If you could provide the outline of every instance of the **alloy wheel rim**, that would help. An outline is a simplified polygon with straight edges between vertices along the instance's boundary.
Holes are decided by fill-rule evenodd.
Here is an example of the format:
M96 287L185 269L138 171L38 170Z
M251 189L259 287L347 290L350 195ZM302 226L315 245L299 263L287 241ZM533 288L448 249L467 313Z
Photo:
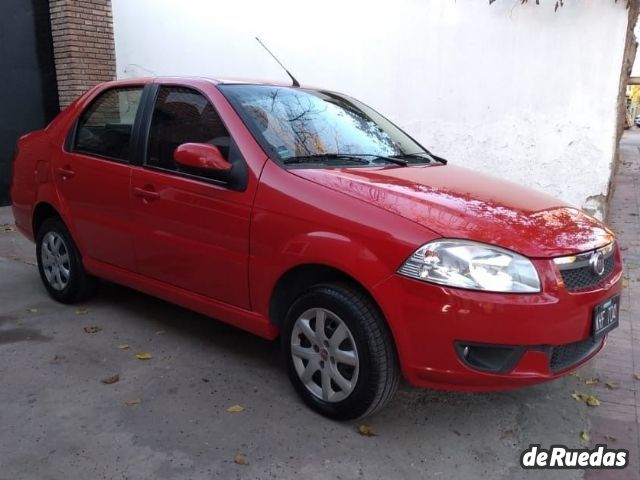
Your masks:
M359 370L359 361L357 348L353 336L344 321L336 314L326 309L320 308L313 308L306 311L299 316L294 325L291 336L291 355L297 375L307 390L316 397L326 402L334 403L346 399L353 391L357 382Z
M41 245L41 261L46 280L54 290L61 291L68 285L70 277L70 260L69 251L63 237L56 232L48 232L43 238Z

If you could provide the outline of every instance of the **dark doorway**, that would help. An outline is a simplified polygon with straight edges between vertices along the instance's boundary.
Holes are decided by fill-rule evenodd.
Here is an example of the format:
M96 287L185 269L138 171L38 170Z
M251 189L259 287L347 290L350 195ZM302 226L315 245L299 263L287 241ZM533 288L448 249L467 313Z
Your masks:
M0 6L0 205L9 204L9 188L11 172L11 163L17 138L24 133L44 127L59 111L48 0L1 0Z

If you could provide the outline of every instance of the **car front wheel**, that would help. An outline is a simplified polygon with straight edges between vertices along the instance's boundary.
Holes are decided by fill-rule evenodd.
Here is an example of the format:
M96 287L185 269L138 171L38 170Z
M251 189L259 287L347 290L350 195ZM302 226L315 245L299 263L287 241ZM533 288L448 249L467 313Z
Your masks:
M394 344L385 321L377 308L370 298L358 289L348 284L322 284L312 288L298 298L288 312L283 333L283 343L289 376L299 395L314 410L326 416L340 420L346 420L370 415L381 408L390 400L398 386L400 375Z

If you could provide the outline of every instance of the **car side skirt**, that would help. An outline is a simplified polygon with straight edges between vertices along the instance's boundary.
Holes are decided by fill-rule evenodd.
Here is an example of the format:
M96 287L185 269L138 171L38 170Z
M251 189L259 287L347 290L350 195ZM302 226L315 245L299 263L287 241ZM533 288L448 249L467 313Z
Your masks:
M217 301L211 298L176 287L90 258L83 258L83 264L86 270L93 275L128 287L181 306L224 322L269 340L275 339L279 334L279 329L258 313L246 310L236 306Z

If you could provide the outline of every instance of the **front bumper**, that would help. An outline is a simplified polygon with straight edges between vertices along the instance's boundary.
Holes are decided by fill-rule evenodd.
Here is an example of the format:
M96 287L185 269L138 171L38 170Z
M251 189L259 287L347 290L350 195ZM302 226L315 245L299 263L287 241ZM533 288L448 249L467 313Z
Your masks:
M543 382L559 377L583 364L604 346L605 338L592 340L592 313L595 305L622 292L622 272L620 254L616 248L614 271L596 287L587 291L569 291L563 286L560 273L551 260L533 260L541 278L543 292L532 294L501 294L450 288L394 275L376 286L373 292L387 318L395 340L404 377L412 384L423 387L453 390L480 391L501 390ZM490 372L466 362L461 352L465 345L514 348L518 350L499 372Z

